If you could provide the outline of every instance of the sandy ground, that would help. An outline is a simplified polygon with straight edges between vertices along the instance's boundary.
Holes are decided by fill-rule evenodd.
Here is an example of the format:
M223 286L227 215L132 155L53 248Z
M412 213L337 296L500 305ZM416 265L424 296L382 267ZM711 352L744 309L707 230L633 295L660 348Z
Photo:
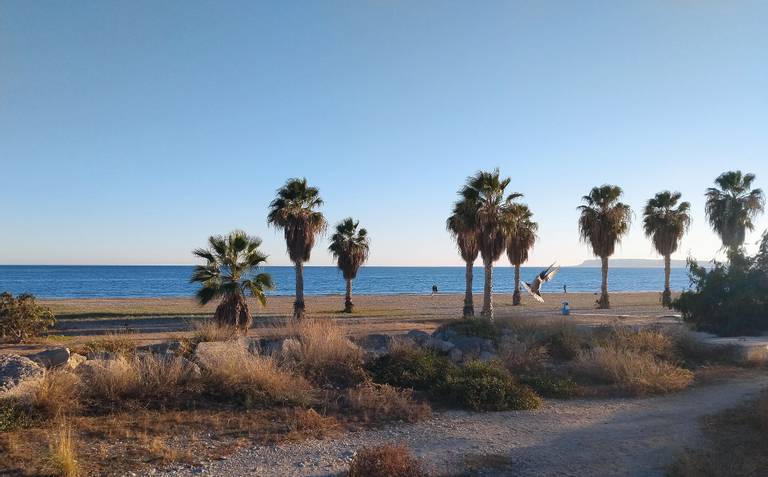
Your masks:
M454 411L439 413L429 420L418 424L392 426L381 429L347 434L337 439L315 440L277 446L263 446L245 449L222 461L211 462L197 467L173 470L159 475L174 476L206 475L229 476L314 476L337 475L345 470L357 448L389 442L402 442L408 445L434 475L597 476L663 476L668 465L687 447L695 446L700 437L700 418L735 406L758 395L768 384L768 376L752 372L723 382L701 386L678 394L652 398L549 401L544 408L536 411L477 413Z
M112 332L134 332L149 340L165 339L169 334L188 331L192 322L212 316L214 306L199 307L192 299L178 298L156 298L152 299L85 299L51 300L41 302L52 308L59 320L54 333L65 335L95 335ZM464 295L452 294L440 294L435 296L423 295L361 296L354 297L355 313L350 315L342 313L343 296L313 296L306 299L308 315L312 317L331 318L348 327L351 333L384 332L399 332L416 328L429 330L445 320L460 317ZM571 319L580 323L596 324L619 320L631 324L657 321L673 313L659 305L659 295L655 293L617 293L612 296L612 310L598 310L594 308L595 294L571 293L567 296L572 312ZM525 299L523 306L513 307L511 295L494 295L494 303L497 317L519 316L557 317L564 295L559 293L545 296L545 304ZM291 314L293 297L272 297L263 309L254 303L252 309L256 316L252 335L268 335ZM482 296L475 296L476 314L481 310Z

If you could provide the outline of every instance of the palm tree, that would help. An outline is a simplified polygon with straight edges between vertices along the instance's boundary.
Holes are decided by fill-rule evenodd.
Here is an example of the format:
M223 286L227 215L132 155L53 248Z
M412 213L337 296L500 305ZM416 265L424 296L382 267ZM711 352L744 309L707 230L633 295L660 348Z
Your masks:
M355 279L359 269L368 258L369 250L369 240L366 228L358 228L359 222L347 217L336 225L336 230L331 239L329 250L337 261L338 268L342 271L346 284L345 304L344 313L352 313L353 309L353 304L351 299L352 289L352 280Z
M316 237L325 230L327 223L322 213L317 210L323 203L317 188L309 186L305 178L291 178L276 192L277 196L271 203L267 220L269 225L283 230L289 256L295 267L296 283L296 292L294 306L294 318L303 318L305 309L303 275L303 264L310 259L310 254L315 242Z
M527 205L514 203L510 207L509 212L514 218L508 231L507 253L510 263L514 265L515 271L513 301L513 305L519 305L521 301L520 292L520 270L521 264L526 262L529 256L529 252L533 247L537 238L538 224L532 220L532 213Z
M251 326L252 318L245 295L247 291L263 305L266 303L265 291L274 288L271 276L265 273L255 273L268 257L259 250L261 239L249 236L241 230L235 230L227 236L218 235L209 237L209 248L193 250L194 255L205 260L207 264L195 266L190 283L201 283L201 288L197 291L196 296L200 304L204 305L217 298L222 300L215 310L214 319L221 325L231 325L245 331Z
M651 239L654 247L664 258L665 274L664 291L662 295L662 304L668 307L671 303L670 276L671 254L677 250L680 241L690 225L690 202L684 202L678 203L682 194L678 192L663 191L658 193L652 198L648 200L644 210L644 220L643 224L645 235Z
M609 308L608 283L608 257L614 253L616 245L629 230L631 222L631 210L629 206L618 201L623 193L620 187L612 185L604 185L592 189L589 194L582 198L584 205L578 206L581 213L579 220L579 229L581 240L591 245L593 253L601 259L602 273L601 296L597 303L600 308Z
M743 245L745 238L746 230L752 231L754 227L752 220L764 211L765 199L761 189L750 189L755 178L754 174L748 173L742 175L742 171L729 171L722 174L715 179L715 183L720 188L708 188L706 192L706 216L713 229L720 237L723 243L723 247L734 251Z
M448 218L446 222L446 228L456 241L461 256L465 263L465 283L466 281L463 315L464 318L470 318L474 317L473 293L473 265L479 253L478 234L477 236L475 211L473 205L464 200L459 200L454 205L453 212Z
M493 320L492 288L493 274L493 262L499 259L506 246L506 230L510 216L507 211L511 201L521 195L514 192L505 198L505 190L510 182L509 178L501 179L498 167L492 172L480 171L468 178L466 184L461 192L463 198L475 212L475 219L479 248L485 271L483 308L480 315Z

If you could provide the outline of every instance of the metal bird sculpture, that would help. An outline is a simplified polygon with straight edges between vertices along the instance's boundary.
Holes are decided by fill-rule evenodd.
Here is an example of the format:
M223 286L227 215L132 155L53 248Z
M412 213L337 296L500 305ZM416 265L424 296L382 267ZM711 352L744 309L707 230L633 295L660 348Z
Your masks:
M538 274L532 283L521 282L523 286L533 297L533 298L540 302L544 302L540 290L542 285L553 278L560 270L560 266L556 266L554 263L546 269Z

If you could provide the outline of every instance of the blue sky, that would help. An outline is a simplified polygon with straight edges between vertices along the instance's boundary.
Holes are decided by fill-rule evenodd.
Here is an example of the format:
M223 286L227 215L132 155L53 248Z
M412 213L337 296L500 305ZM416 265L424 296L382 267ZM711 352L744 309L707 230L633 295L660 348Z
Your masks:
M123 1L34 2L3 0L0 13L0 263L192 264L191 249L204 244L207 236L240 227L262 238L272 264L288 264L281 235L265 225L267 205L287 177L304 176L320 188L331 223L352 214L372 235L371 265L461 265L443 225L463 179L478 169L500 167L533 210L540 225L540 238L529 263L578 263L592 254L578 239L576 224L580 197L593 186L607 182L621 185L637 214L634 226L615 257L655 258L639 226L644 201L661 189L680 190L693 206L693 226L675 258L712 258L720 245L703 216L703 191L721 171L737 168L758 174L757 186L768 187L768 2L707 0L614 2L610 1L297 1L293 2ZM322 239L310 265L331 265ZM758 231L768 228L768 220L760 218Z

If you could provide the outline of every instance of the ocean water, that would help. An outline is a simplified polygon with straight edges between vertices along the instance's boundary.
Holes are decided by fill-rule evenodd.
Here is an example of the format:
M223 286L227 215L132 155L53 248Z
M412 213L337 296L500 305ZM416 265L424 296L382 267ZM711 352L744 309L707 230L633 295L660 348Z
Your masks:
M0 265L0 292L31 293L41 298L173 297L193 295L197 285L188 283L193 266L30 266ZM382 294L429 294L434 283L441 293L463 293L465 285L465 267L362 267L353 285L353 293L361 295ZM609 272L609 287L611 291L661 291L663 287L663 268L611 268ZM561 292L564 283L571 292L599 292L601 275L599 268L563 267L555 278L543 287L543 292ZM336 267L305 267L305 295L344 294L344 280ZM294 291L294 272L292 267L265 267L264 271L271 274L276 285L273 295L291 295ZM514 268L497 266L494 270L494 292L509 293L513 288ZM671 287L675 292L688 288L689 283L686 269L673 268L671 274ZM474 291L481 294L483 283L483 268L475 267L474 272ZM542 267L522 267L521 278L529 282L541 271Z

